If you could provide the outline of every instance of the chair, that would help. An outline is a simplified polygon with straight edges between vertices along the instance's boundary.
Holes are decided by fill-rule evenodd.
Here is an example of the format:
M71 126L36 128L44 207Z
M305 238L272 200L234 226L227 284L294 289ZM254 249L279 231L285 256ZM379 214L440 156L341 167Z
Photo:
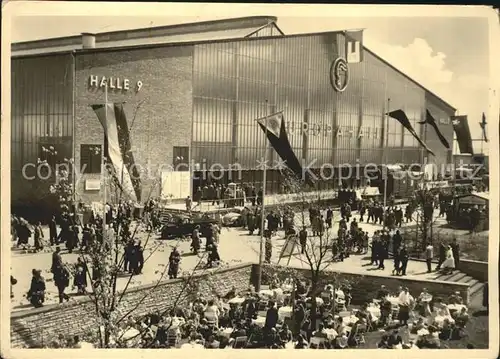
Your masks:
M180 343L180 341L181 337L179 333L167 332L167 346L170 347L176 348Z
M233 346L231 346L235 349L246 348L248 340L247 336L240 336L242 337L237 337L233 343Z
M335 306L335 310L340 311L346 311L347 309L345 303L345 301L341 300L336 300L334 306Z
M366 334L367 330L367 326L363 324L359 324L361 325L358 325L355 333L354 334L354 340L355 340L357 344L363 344L365 343L365 339L364 334Z
M351 316L351 312L347 311L340 311L338 315L343 318L345 317L349 317Z
M325 340L325 338L314 337L313 335L310 340L309 347L312 349L318 349L321 347L319 346L324 346Z

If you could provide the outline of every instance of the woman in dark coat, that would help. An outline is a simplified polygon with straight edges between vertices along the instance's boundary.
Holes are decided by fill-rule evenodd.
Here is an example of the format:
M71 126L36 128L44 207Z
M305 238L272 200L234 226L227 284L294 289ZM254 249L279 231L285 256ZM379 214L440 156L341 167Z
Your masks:
M86 293L87 281L87 276L88 270L86 265L81 257L78 257L77 262L75 266L74 285L77 289L77 294L84 294Z
M44 279L41 275L41 271L33 268L32 272L33 276L31 282L30 288L27 294L27 298L34 307L37 308L42 306L45 298L45 292L46 288Z
M21 219L20 220L16 230L18 238L18 247L22 245L27 245L29 241L29 239L31 235L32 234L27 222L25 220Z
M191 248L196 255L197 255L201 247L200 230L200 226L198 225L197 224L192 234L192 237Z
M168 274L170 279L174 279L177 278L179 268L179 264L181 259L180 254L177 250L177 248L174 248L171 253L169 257L169 265Z

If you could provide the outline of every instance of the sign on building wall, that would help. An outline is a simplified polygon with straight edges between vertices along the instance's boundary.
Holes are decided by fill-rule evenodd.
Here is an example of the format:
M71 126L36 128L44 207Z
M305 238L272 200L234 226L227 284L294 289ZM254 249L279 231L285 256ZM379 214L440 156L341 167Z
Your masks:
M347 87L349 80L349 67L346 60L344 58L338 57L332 64L330 70L330 80L331 84L335 91L339 92L343 92Z
M101 180L99 179L87 179L85 182L85 190L88 191L99 191L101 186Z
M138 92L142 89L143 85L142 80L137 80L134 84L130 79L126 78L114 77L110 77L94 75L89 75L89 87L95 89L108 87L108 89L115 90L129 91L132 90Z
M381 139L382 129L369 127L344 126L334 127L328 124L320 123L313 124L305 122L297 124L297 123L288 120L286 124L286 129L289 134L303 134L309 136L329 136L357 138L364 138Z

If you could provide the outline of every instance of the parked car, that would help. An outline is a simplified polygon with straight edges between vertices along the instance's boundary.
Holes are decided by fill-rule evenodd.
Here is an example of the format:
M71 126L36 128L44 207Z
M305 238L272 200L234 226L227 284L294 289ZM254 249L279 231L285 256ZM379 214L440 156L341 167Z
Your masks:
M244 207L232 207L229 212L222 216L222 225L229 227L230 227L242 226L241 215L244 209Z
M170 222L164 225L161 230L161 239L172 239L182 237L187 237L191 236L197 224L200 226L200 237L207 237L211 229L212 224L216 224L218 222L212 218L195 218L187 216L176 216L171 219Z

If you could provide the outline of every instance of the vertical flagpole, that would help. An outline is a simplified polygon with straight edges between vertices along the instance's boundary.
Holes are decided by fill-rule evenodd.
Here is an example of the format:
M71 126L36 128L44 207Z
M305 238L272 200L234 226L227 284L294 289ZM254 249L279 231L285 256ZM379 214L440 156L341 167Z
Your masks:
M106 181L107 177L106 172L106 159L104 151L104 145L101 153L102 151L103 165L103 184L104 182L103 189L103 223L102 227L103 243L105 243L106 239L106 203L107 191L106 187L107 185ZM107 116L108 112L107 108L108 102L108 84L106 81L105 88L105 119L104 117L105 124L104 135L106 137L107 125ZM105 145L106 139L104 136L104 143Z
M256 286L256 292L260 291L262 278L263 255L264 251L264 244L265 210L266 197L267 171L267 162L268 138L267 140L268 131L267 126L265 126L264 149L263 162L264 166L263 173L262 198L261 211L261 217L260 230L261 228L260 242L258 274ZM267 99L266 102L266 116L268 111L267 104Z
M386 131L385 136L386 136L385 140L384 157L385 172L384 183L384 188L383 209L383 229L385 229L386 222L385 219L386 212L387 198L387 178L388 174L387 161L387 150L389 133L388 124L389 126L388 119L388 114L390 111L390 98L388 98L387 103L387 109L385 117L385 125Z

